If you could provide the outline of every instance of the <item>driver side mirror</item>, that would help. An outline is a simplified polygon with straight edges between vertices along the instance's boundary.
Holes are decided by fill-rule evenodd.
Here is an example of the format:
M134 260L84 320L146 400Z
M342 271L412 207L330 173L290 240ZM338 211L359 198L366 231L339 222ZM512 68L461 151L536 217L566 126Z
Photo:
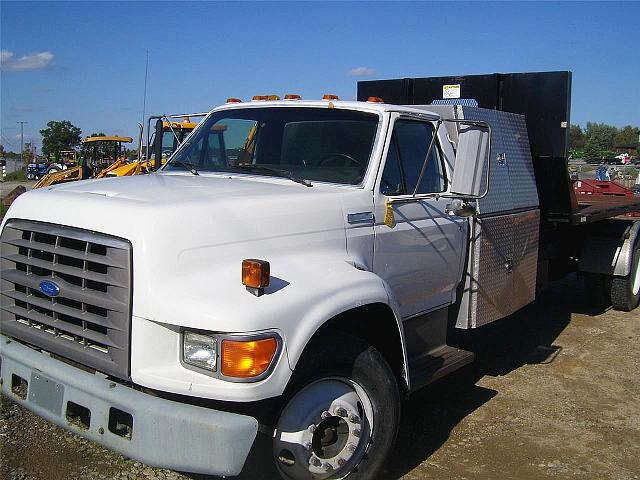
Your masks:
M443 121L459 124L458 133L458 140L451 189L451 194L468 199L480 199L487 195L489 188L489 181L491 150L491 128L488 123L484 122L451 119Z

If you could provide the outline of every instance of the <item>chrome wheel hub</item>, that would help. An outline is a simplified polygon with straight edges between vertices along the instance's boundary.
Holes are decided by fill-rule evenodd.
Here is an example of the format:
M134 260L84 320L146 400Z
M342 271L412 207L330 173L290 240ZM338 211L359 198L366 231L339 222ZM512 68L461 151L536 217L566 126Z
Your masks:
M305 387L290 400L281 415L274 438L274 454L278 468L285 477L293 480L310 479L344 478L360 463L369 445L373 428L373 411L370 401L362 388L354 382L343 378L327 378L315 382Z

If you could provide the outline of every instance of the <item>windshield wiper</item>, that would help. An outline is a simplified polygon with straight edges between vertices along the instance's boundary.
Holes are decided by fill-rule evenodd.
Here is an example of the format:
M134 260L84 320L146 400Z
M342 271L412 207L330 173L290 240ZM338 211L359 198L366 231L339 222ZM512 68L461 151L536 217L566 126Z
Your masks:
M237 165L230 168L242 170L257 170L271 173L278 177L287 178L295 182L309 187L314 186L308 180L298 177L294 176L292 172L287 170L268 167L260 165L250 164L244 165Z
M187 170L194 175L198 176L199 174L198 172L192 164L186 162L178 161L172 161L171 160L170 165L174 165L181 166Z

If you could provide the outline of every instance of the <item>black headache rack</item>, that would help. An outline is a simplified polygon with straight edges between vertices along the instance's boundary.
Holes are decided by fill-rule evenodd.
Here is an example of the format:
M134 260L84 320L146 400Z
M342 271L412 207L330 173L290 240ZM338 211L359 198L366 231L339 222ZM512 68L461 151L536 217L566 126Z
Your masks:
M371 96L382 97L386 103L404 105L425 105L451 97L476 100L480 108L499 110L525 115L542 215L546 221L576 225L589 223L635 211L640 211L640 197L625 197L577 200L568 171L568 148L569 138L572 74L568 71L550 72L518 73L499 73L479 75L452 76L362 81L358 82L358 100L365 101Z

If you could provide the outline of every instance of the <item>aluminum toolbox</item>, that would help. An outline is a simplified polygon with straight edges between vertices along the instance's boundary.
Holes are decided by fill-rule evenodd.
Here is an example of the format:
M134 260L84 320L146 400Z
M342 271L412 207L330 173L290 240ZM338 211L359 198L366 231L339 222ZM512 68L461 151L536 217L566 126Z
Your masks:
M428 105L417 107L437 113L443 118L453 118L487 122L492 127L492 146L490 156L489 193L478 201L478 216L470 219L470 245L461 304L456 324L460 328L475 328L507 316L533 301L535 297L540 221L539 202L525 119L520 115L494 110L457 105ZM448 135L454 144L458 141L457 124L445 123ZM457 163L465 161L465 157L457 158L455 168L462 167ZM486 178L487 169L485 164L483 184Z

